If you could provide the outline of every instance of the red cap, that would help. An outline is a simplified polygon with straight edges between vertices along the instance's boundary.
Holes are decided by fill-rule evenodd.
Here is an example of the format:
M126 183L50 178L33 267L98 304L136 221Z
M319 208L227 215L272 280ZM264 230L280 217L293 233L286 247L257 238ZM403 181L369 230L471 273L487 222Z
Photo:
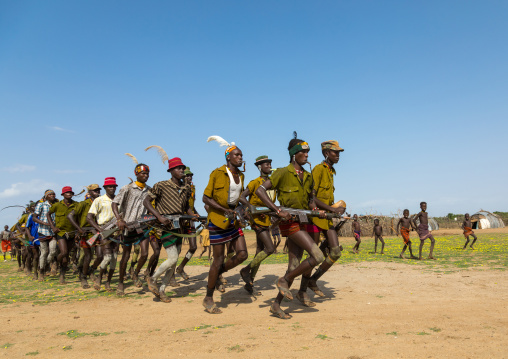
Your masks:
M116 178L114 177L109 177L105 178L103 187L108 186L118 186L116 182Z
M176 157L175 158L169 159L168 162L168 172L172 169L179 166L185 166L182 162L180 158Z
M62 195L67 192L72 192L74 195L73 189L72 191L72 187L68 186L64 186L62 189L61 195L62 193Z

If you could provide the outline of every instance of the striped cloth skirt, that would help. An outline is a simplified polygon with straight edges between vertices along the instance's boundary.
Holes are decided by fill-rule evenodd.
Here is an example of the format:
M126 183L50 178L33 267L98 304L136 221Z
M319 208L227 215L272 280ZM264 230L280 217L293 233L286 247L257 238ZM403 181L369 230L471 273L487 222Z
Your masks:
M211 222L208 223L209 236L211 245L223 244L229 242L238 238L244 235L242 230L238 228L238 229L233 225L231 225L225 229L216 226Z

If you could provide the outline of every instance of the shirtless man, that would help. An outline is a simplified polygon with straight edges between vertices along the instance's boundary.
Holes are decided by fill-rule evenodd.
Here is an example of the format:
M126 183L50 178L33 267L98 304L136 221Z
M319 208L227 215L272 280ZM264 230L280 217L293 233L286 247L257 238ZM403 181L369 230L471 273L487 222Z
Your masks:
M6 261L6 257L7 251L9 251L11 246L10 241L10 237L11 231L10 233L9 228L6 224L4 227L4 232L3 230L0 234L2 243L1 243L4 260L5 261ZM11 260L13 260L12 255L11 253Z
M466 249L469 242L469 236L473 236L473 240L470 246L470 248L474 250L475 248L473 247L474 243L478 240L472 229L472 223L470 217L470 216L467 212L465 215L465 219L462 224L461 227L462 228L464 232L463 233L465 237L466 241L465 246L464 244L463 250L465 250Z
M353 248L353 253L359 253L359 247L361 243L361 227L359 221L358 223L358 218L357 214L354 214L353 219L352 226L353 236L355 237L356 243L354 247Z
M416 230L416 228L409 217L409 210L405 209L403 212L403 217L398 220L396 231L398 237L399 233L399 227L401 228L400 233L404 240L404 246L399 258L404 259L403 255L406 249L409 247L410 254L412 259L417 259L412 252L412 248L410 238L410 230Z
M429 255L428 259L435 259L433 256L433 251L435 244L435 240L430 231L429 232L428 217L428 213L426 212L427 206L427 202L421 202L420 205L421 211L417 215L413 217L412 221L414 226L418 228L417 231L419 235L420 239L419 254L419 260L422 260L422 251L425 241L428 237L431 241ZM419 219L420 223L417 227L416 225L416 219Z
M383 236L383 229L379 222L379 218L374 220L374 225L372 235L372 237L375 237L375 249L374 253L378 252L377 251L378 240L381 242L382 246L381 250L381 254L384 254L384 249L385 243L382 236Z

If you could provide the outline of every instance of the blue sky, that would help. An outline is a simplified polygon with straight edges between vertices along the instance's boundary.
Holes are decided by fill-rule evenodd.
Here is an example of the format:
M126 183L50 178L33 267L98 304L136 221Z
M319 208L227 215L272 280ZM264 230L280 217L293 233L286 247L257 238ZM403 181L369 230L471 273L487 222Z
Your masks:
M205 139L214 134L239 144L248 163L246 177L249 181L258 175L253 163L257 155L268 154L277 168L288 164L287 146L294 130L311 145L310 160L314 165L322 161L320 142L336 138L345 150L337 167L335 199L345 199L351 212L391 214L405 208L417 211L420 200L428 201L430 215L470 212L480 209L508 211L507 167L500 156L507 151L508 86L507 3L502 1L263 1L249 2L227 1L146 2L132 1L44 1L5 2L0 2L0 120L2 124L0 172L0 207L39 199L46 188L58 190L66 184L78 188L114 175L122 186L132 177L133 165L123 153L130 152L152 167L150 184L168 177L156 153L142 151L152 144L163 146L171 157L178 156L194 170L198 196L198 210L203 211L200 198L212 170L224 163L223 149ZM0 223L13 223L19 215L19 210L7 209L0 213Z

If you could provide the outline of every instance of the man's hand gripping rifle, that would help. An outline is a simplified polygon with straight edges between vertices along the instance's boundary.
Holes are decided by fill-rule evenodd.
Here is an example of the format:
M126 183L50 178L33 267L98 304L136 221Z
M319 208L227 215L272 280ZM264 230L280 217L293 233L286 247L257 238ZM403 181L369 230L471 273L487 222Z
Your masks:
M151 222L157 221L156 217L152 215L146 215L135 221L126 223L125 228L129 231L133 231L135 230L138 234L142 234L148 227L148 223ZM106 224L102 227L102 231L96 234L90 238L87 242L90 245L94 245L93 244L99 237L99 235L101 239L106 239L119 230L117 223L116 218L113 218L110 222ZM180 221L190 220L194 220L203 223L206 221L207 217L200 216L198 217L187 215L162 215L162 217L166 218L171 221L174 229L181 229Z

